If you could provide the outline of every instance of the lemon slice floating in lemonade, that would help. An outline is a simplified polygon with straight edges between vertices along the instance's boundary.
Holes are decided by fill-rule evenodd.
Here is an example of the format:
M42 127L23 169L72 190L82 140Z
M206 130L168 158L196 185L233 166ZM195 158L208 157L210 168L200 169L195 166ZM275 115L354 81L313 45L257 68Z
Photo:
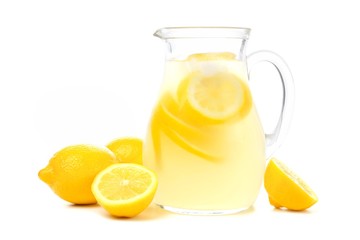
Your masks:
M246 82L238 74L242 66L239 63L235 58L236 57L233 53L223 52L217 52L213 53L201 53L190 55L186 60L191 70L187 76L179 83L176 94L179 105L179 116L185 120L193 124L195 122L202 124L207 123L217 123L226 121L236 115L241 118L246 116L251 106L251 96Z
M220 72L209 76L193 77L189 84L187 93L188 101L194 109L206 117L211 119L220 120L229 118L238 113L244 102L244 92L239 78L233 74L226 72Z

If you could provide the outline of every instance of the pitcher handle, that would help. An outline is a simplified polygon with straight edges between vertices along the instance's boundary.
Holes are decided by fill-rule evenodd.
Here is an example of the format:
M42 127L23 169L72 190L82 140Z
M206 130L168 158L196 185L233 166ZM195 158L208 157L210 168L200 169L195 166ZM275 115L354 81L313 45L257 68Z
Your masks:
M294 106L294 85L293 78L291 72L289 68L283 59L278 55L270 51L259 51L251 54L247 57L249 80L251 80L250 75L252 69L257 63L262 62L267 62L272 64L277 70L279 74L281 80L283 93L282 106L279 118L275 128L272 133L265 133L266 147L266 159L269 159L282 143L290 125L292 114Z

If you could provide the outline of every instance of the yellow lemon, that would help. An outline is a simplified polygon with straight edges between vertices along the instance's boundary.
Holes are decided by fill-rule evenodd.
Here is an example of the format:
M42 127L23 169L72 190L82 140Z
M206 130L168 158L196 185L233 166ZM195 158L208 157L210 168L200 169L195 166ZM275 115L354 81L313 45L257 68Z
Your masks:
M114 164L101 171L96 177L92 185L92 191L98 202L107 212L116 217L133 217L137 215L147 208L152 201L157 188L158 183L156 175L152 171L141 165L130 163L117 163L119 164Z
M110 142L107 146L115 155L118 161L118 162L125 163L133 163L142 164L142 152L143 142L142 140L137 138L125 137L126 138L122 138L116 139Z
M75 204L93 204L97 202L91 191L91 185L96 175L102 170L108 166L116 162L116 157L110 150L105 147L101 147L89 145L72 145L64 148L54 154L45 168L39 171L38 175L40 179L50 186L51 189L62 199Z
M295 173L288 168L285 164L278 160L273 157L269 162L265 172L264 182L265 188L268 194L269 198L270 204L277 208L286 208L290 210L294 210L299 211L304 210L310 207L318 201L318 199L314 191Z

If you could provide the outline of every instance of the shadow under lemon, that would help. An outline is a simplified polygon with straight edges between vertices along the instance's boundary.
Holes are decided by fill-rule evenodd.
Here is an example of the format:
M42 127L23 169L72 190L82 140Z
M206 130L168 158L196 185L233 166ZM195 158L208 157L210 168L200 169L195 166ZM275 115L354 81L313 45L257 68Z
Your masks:
M157 220L163 218L169 217L173 214L162 209L156 205L154 204L150 204L145 210L136 216L134 217L118 217L111 215L107 212L100 206L98 205L92 205L98 207L93 209L99 213L99 214L106 218L114 220L135 221L142 221L147 220L145 221L152 220Z

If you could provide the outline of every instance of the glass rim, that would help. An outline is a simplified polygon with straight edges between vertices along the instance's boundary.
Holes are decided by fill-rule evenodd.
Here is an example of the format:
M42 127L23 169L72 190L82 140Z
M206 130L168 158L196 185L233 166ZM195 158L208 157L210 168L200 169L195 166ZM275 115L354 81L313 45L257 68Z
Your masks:
M248 39L251 29L242 27L197 27L167 27L158 29L153 35L162 39L168 39L189 38L231 38L244 39Z

